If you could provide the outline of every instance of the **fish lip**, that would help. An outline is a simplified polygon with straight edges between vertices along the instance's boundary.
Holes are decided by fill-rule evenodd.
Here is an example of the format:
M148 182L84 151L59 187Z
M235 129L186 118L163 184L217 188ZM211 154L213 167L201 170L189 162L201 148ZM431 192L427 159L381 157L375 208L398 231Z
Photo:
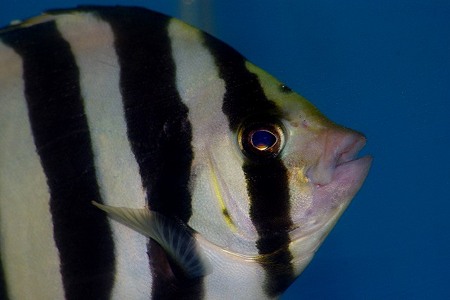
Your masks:
M366 137L362 134L355 132L355 134L349 135L343 139L343 141L333 150L329 152L334 158L329 160L325 159L325 163L323 166L327 169L331 170L332 174L328 180L325 180L321 177L318 178L312 174L316 171L317 166L310 167L306 170L305 174L307 178L311 184L318 188L332 184L335 179L338 172L339 168L345 165L354 161L357 161L364 157L357 157L362 148L366 145Z
M358 154L365 145L366 144L366 140L365 136L361 135L348 143L344 148L338 158L335 165L337 169L340 166L353 161L358 160L357 156Z
M371 155L366 155L361 157L351 159L340 162L335 167L335 168L332 180L326 184L317 184L313 183L316 189L324 189L331 186L340 186L352 189L356 189L355 194L362 184L367 176L369 170L373 159ZM357 152L354 155L355 158Z
M366 177L370 168L373 159L371 155L367 155L354 159L349 160L339 164L336 167L334 177L332 182L339 179L347 172L353 172L357 173L352 176L355 180L354 183L359 182L362 184Z

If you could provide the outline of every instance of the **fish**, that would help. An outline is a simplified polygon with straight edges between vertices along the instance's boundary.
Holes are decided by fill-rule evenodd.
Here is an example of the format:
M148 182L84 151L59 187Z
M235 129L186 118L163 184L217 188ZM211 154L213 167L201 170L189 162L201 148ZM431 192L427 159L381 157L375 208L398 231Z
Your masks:
M277 299L302 272L362 185L373 161L370 155L357 157L366 142L365 135L330 121L316 107L283 83L250 62L230 46L179 20L144 8L120 6L81 6L76 8L52 10L0 30L0 299L225 299Z

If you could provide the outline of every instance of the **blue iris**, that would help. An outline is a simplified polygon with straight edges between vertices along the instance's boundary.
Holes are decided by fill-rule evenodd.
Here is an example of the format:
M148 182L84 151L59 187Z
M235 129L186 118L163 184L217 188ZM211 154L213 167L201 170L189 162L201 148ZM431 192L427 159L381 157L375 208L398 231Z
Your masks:
M251 138L251 142L253 146L262 151L266 150L272 147L277 141L277 139L275 135L270 132L266 130L257 130L252 134Z

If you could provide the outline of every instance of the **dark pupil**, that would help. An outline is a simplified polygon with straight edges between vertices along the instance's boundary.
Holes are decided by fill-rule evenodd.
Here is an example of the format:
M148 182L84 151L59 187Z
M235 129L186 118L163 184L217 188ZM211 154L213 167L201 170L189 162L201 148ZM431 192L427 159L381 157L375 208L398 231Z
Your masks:
M263 151L268 149L274 145L277 141L277 137L270 132L265 130L257 130L252 134L251 138L251 142L253 146L259 150Z

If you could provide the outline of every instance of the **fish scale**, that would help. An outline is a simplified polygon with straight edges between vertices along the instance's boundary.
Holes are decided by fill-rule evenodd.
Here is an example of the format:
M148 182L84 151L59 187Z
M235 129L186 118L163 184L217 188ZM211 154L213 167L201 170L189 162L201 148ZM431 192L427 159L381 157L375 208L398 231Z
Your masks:
M311 103L247 60L226 44L178 20L142 8L85 6L74 9L55 10L0 31L0 101L3 107L0 118L0 296L6 299L89 299L218 299L232 296L237 299L277 299L303 270L362 184L370 167L371 157L355 157L366 141L361 134L333 123L325 118Z

